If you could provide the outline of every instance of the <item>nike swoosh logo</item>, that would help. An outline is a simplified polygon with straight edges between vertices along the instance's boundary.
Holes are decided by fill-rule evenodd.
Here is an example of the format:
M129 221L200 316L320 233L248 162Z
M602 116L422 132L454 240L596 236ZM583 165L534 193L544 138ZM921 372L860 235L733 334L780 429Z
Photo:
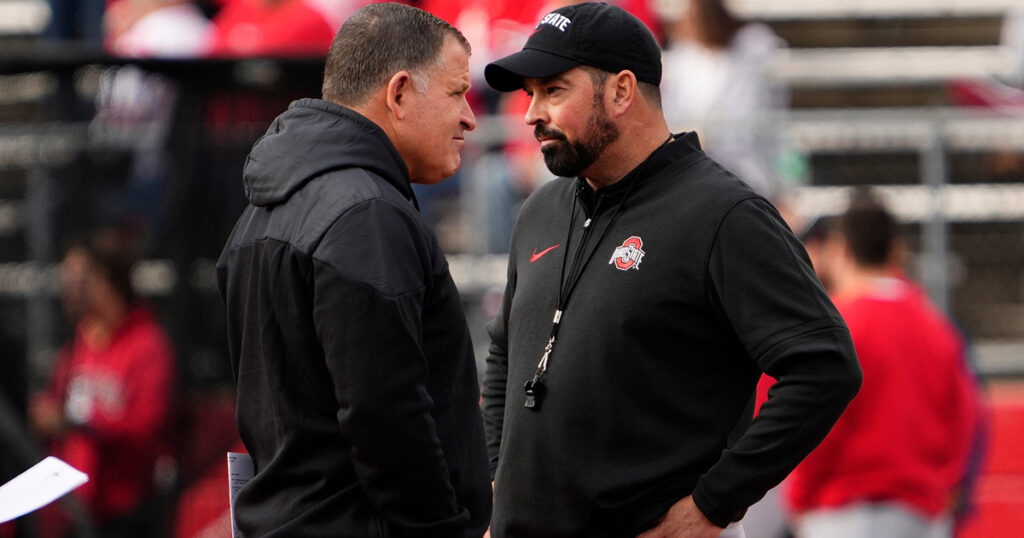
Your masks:
M531 256L530 261L532 264L549 252L560 246L560 243L545 249L538 253L535 248L533 253Z

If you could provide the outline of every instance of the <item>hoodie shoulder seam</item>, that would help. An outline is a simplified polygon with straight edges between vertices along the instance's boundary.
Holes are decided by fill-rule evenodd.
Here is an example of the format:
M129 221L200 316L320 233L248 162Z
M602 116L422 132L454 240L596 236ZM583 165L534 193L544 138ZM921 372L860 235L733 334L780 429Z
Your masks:
M310 245L309 251L311 258L319 260L314 254L327 234L333 228L344 218L357 209L374 202L379 202L387 205L401 212L412 210L411 205L407 208L391 201L386 198L378 185L374 182L376 189L376 193L372 196L353 202L339 211L328 225L324 229L313 245ZM360 169L363 172L372 180L374 175L372 172ZM326 260L320 260L326 263ZM330 175L330 173L324 175Z

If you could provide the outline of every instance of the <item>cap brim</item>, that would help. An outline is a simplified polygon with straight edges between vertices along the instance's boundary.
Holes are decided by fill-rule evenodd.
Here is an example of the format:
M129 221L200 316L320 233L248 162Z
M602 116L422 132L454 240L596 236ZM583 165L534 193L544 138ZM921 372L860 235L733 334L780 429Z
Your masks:
M528 77L541 78L557 75L579 65L579 61L535 49L525 49L495 61L487 65L484 73L487 83L497 91L513 91L523 88L523 79Z
M803 243L810 241L826 239L832 228L837 217L834 215L822 215L817 218L806 227L803 232L799 234L798 239Z

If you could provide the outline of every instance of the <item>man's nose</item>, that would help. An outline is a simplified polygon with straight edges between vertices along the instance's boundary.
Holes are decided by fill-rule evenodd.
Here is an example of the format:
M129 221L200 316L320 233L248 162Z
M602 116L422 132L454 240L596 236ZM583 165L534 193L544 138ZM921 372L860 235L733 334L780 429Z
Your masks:
M540 123L547 123L549 118L547 116L545 108L539 103L537 99L532 99L524 117L524 122L528 125L534 125Z
M475 117L471 107L465 98L463 98L463 107L460 122L463 127L466 131L474 131L477 125Z

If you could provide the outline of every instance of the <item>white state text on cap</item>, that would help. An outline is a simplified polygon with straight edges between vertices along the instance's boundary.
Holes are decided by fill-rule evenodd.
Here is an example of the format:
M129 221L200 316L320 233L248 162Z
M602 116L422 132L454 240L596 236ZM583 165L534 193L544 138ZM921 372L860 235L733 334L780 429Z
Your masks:
M561 14L552 12L545 16L538 25L538 28L545 24L553 26L563 32L564 32L569 24L571 24L571 20Z

